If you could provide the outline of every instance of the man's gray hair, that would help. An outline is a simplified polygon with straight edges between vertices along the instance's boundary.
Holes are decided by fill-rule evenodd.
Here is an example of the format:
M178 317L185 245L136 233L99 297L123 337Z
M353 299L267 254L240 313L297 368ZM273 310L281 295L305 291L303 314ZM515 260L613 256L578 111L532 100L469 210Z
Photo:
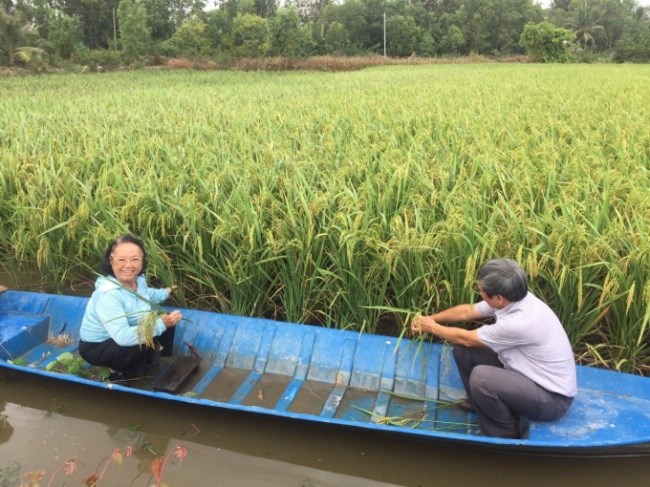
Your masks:
M525 272L514 260L508 259L496 259L485 262L478 272L477 278L484 292L490 297L497 295L501 296L512 302L520 301L527 295L528 289L528 280Z

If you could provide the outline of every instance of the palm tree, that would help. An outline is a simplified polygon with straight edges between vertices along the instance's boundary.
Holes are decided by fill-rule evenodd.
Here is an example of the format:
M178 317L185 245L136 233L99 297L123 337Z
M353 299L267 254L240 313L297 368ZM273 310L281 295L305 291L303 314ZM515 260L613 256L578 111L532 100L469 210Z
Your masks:
M41 50L30 45L32 41L36 40L37 36L35 29L25 19L20 11L13 15L0 10L0 51L6 52L7 62L8 66L13 66L17 58L28 61L33 55L38 54Z
M596 37L604 32L604 28L601 24L601 17L592 4L586 0L582 0L581 2L575 1L575 9L572 16L573 18L569 25L573 30L575 34L575 42L584 49L591 48L593 49L596 45Z

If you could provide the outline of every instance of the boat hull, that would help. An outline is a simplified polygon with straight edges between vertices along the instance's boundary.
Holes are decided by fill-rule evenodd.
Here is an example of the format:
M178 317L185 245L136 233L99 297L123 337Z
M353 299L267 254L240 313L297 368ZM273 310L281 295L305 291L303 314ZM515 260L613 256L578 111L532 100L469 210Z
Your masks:
M145 395L159 400L184 402L201 406L225 409L410 437L416 440L455 443L474 447L525 453L575 455L650 455L650 378L578 365L579 392L567 415L555 422L529 422L520 440L485 437L478 433L475 416L462 411L453 404L465 395L449 346L424 340L411 340L188 309L182 310L185 319L175 332L173 357L130 385L115 384L81 374L54 371L53 364L64 354L77 355L78 332L88 298L15 291L0 293L0 366L41 375L56 380L64 380L131 394ZM181 362L193 364L181 382L170 370ZM154 385L162 383L166 374L175 376L174 393Z

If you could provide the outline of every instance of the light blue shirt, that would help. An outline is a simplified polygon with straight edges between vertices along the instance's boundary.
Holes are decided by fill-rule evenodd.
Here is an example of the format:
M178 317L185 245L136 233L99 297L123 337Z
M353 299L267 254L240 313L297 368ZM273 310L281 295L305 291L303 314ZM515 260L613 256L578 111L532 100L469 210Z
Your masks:
M136 280L137 288L135 292L120 285L116 278L100 276L96 281L94 291L87 305L80 329L80 339L86 342L100 343L111 338L120 346L130 346L137 345L143 341L138 336L138 321L152 310L151 303L160 303L168 298L168 291L164 289L148 288L144 275L139 275ZM167 329L159 317L155 324L153 336L159 336Z

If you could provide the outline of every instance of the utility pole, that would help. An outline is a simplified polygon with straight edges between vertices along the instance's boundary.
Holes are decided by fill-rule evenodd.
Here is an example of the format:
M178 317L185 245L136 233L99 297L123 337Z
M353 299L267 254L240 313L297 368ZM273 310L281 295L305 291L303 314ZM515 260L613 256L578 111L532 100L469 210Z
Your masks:
M114 44L114 50L117 51L117 40L116 23L116 19L115 8L112 9L113 19L113 24Z
M384 56L385 58L387 54L386 49L386 14L384 11L383 16L383 46Z

